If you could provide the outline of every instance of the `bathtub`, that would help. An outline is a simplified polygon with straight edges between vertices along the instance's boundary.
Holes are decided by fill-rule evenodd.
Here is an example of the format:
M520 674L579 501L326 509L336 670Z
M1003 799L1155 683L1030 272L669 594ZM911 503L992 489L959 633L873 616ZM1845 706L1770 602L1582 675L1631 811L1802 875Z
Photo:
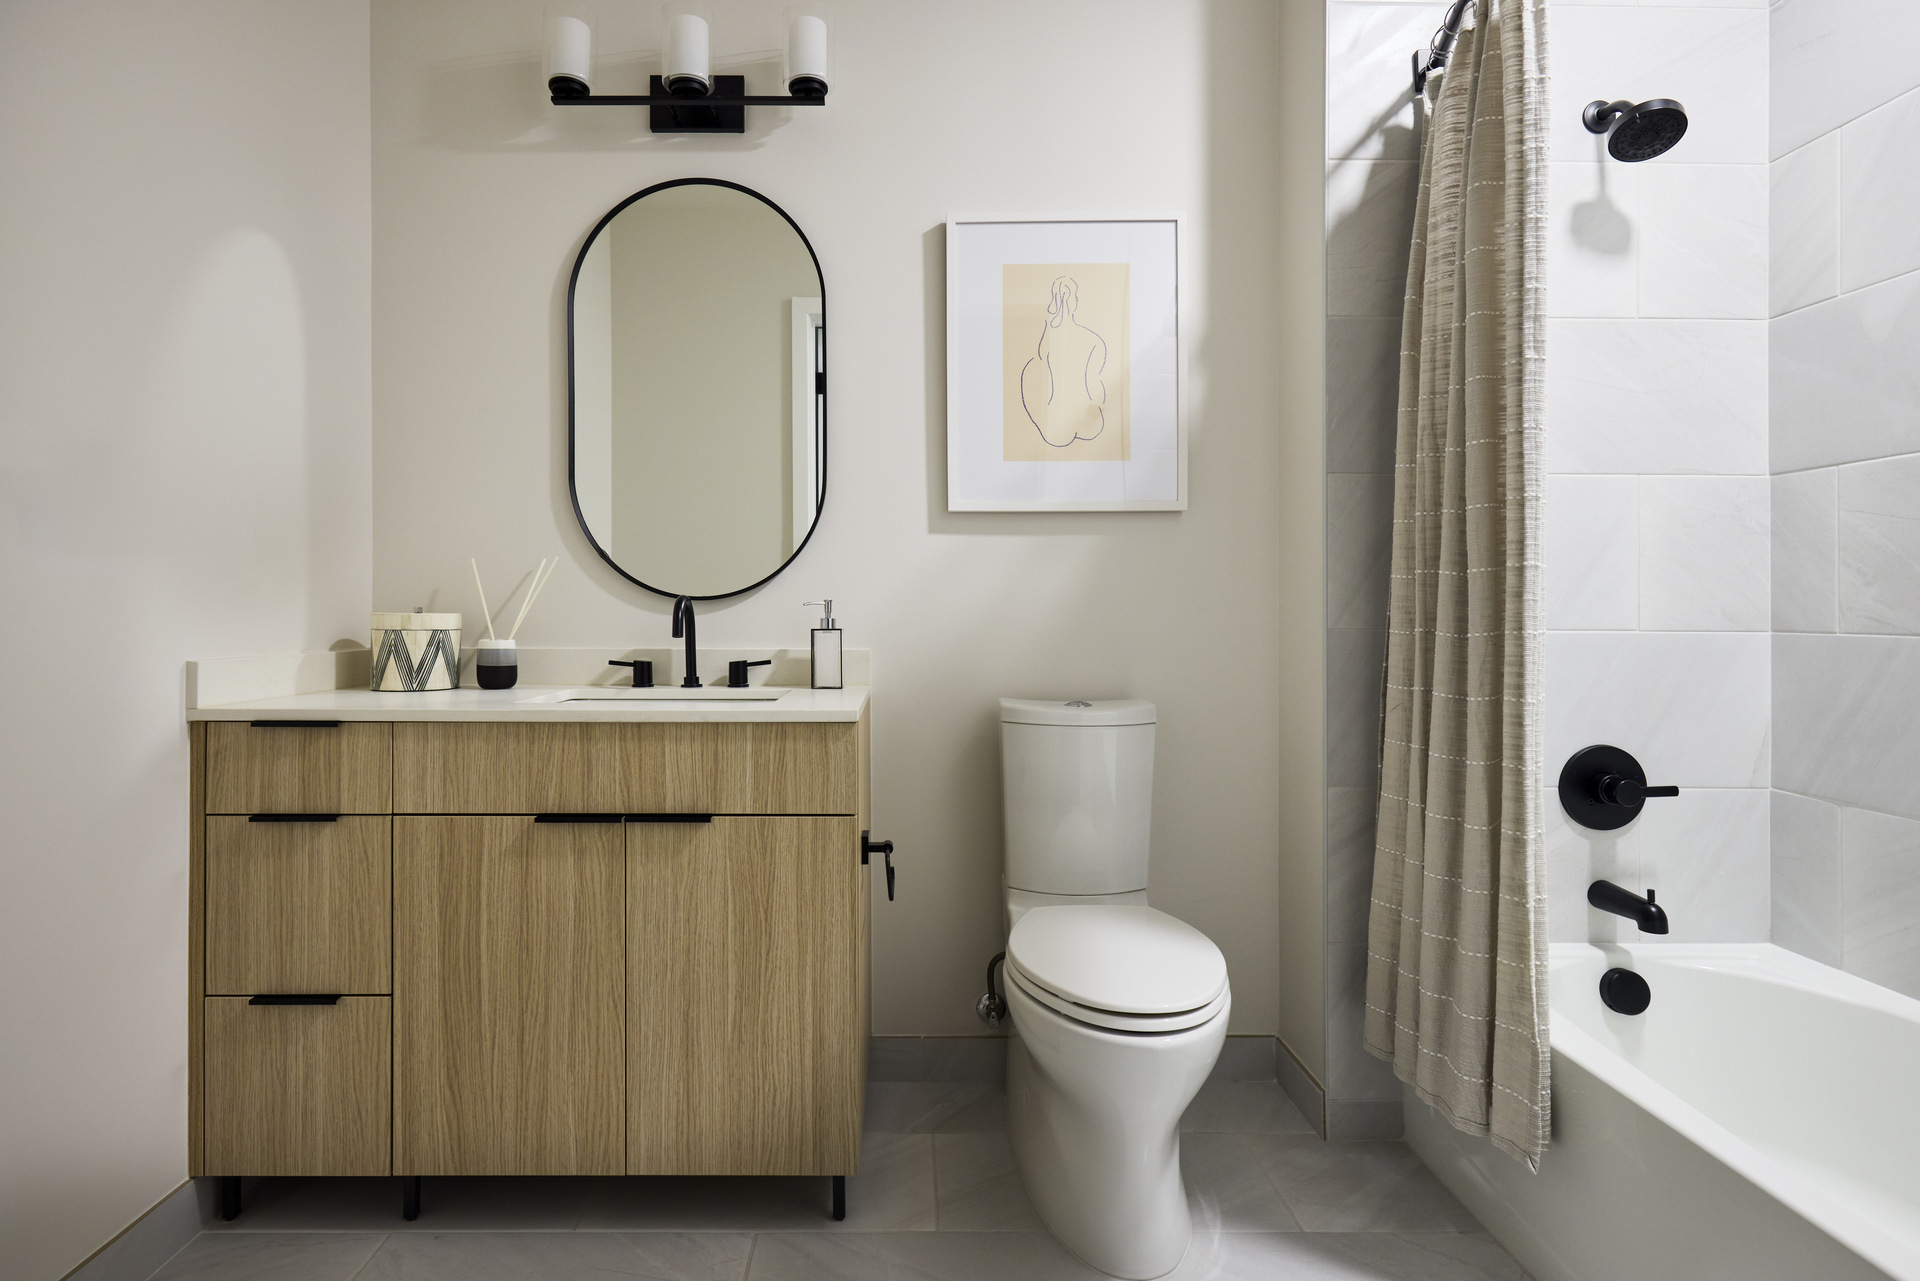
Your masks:
M1407 1101L1407 1141L1539 1281L1803 1281L1889 1277L1920 1281L1920 1003L1771 945L1623 944L1552 947L1552 1141L1536 1176L1483 1140L1458 1133L1410 1094ZM1614 1014L1598 1000L1598 978L1613 964L1638 971L1652 987L1652 1006L1638 1018Z

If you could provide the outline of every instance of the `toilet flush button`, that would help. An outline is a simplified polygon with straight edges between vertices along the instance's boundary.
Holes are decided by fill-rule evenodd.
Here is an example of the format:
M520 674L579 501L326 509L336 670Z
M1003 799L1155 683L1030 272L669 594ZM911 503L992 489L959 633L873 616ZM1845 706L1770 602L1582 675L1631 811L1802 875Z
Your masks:
M1089 708L1093 705L1085 700L1069 700L1064 705L1071 708Z

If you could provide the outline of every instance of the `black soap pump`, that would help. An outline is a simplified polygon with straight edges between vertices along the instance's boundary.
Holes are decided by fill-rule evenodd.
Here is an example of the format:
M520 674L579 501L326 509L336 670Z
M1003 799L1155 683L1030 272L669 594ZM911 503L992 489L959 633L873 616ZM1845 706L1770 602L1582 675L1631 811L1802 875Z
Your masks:
M823 614L819 626L813 629L811 635L811 686L816 689L843 689L842 662L842 637L833 615L833 601L827 600L803 602L803 606L822 606Z

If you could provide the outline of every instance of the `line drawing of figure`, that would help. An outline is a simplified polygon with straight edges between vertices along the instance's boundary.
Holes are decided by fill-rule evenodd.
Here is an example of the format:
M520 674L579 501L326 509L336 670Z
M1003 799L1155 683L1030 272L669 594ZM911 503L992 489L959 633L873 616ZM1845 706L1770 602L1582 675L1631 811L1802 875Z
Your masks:
M1063 448L1077 441L1097 438L1105 426L1107 344L1100 334L1078 322L1079 286L1074 277L1062 275L1051 283L1047 317L1033 357L1022 367L1020 378L1021 402L1027 416L1048 445Z

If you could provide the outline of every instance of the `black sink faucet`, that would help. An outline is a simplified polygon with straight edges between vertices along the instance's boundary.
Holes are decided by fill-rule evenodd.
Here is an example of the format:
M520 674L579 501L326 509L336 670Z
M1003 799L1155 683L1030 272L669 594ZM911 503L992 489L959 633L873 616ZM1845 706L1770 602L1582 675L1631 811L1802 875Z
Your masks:
M673 609L672 622L672 636L676 639L684 637L686 644L686 671L681 685L685 688L696 688L701 686L697 666L693 598L683 595L676 598Z
M1593 907L1635 921L1640 931L1655 934L1665 934L1669 932L1668 920L1663 908L1656 903L1654 890L1649 888L1644 898L1607 880L1597 880L1590 885L1587 897Z

